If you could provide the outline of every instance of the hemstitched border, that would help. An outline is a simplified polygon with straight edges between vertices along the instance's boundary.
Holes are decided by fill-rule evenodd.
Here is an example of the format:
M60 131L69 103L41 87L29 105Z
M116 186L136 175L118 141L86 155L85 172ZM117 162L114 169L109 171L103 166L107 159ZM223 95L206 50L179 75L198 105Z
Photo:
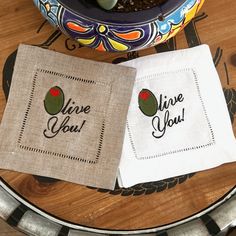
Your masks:
M215 144L215 139L213 130L209 120L207 112L201 94L198 80L196 71L194 69L188 68L184 68L186 69L182 69L175 71L168 72L158 73L142 77L143 78L139 80L138 78L137 82L139 83L144 81L147 79L154 79L154 76L159 75L157 76L173 73L177 73L186 71L190 71L193 73L194 79L195 84L197 89L198 94L203 110L210 132L211 136L211 142L207 143L207 144L190 147L180 149L172 151L162 153L158 154L152 156L138 157L136 147L135 147L131 132L131 130L128 121L127 122L127 129L129 138L134 155L137 160L151 159L171 154L176 154L174 153L189 151L202 148L207 148L205 147L211 146Z
M98 85L109 86L109 84L108 83L93 81L95 80L84 79L80 77L71 76L66 74L61 73L49 70L43 69L37 69L37 71L44 73L53 75L66 78L67 79L73 80L86 83L91 84Z
M96 161L86 160L82 158L77 157L69 155L67 155L60 153L44 150L38 148L34 148L22 145L18 146L22 149L26 150L24 151L29 151L43 154L52 155L59 157L65 158L73 160L77 160L82 162L91 164L95 164L98 162Z
M21 144L21 142L25 128L29 112L31 108L35 89L36 85L36 81L39 72L43 73L50 74L74 80L80 82L87 83L93 85L101 84L102 85L109 86L109 84L94 81L71 76L60 73L55 72L37 68L33 78L32 87L28 104L22 124L19 136L17 142L20 148L26 151L36 152L37 153L56 156L57 157L66 158L71 160L75 160L90 164L97 164L101 153L103 143L105 128L105 120L103 120L99 141L98 149L95 160L86 160L86 159L70 155L68 155L51 151L44 150L37 148L29 147Z
M22 143L21 142L21 141L25 127L27 118L28 118L28 115L31 108L33 97L34 92L36 84L36 79L38 75L38 71L37 70L33 78L32 88L31 91L29 101L25 114L22 125L19 137L18 138L18 144Z

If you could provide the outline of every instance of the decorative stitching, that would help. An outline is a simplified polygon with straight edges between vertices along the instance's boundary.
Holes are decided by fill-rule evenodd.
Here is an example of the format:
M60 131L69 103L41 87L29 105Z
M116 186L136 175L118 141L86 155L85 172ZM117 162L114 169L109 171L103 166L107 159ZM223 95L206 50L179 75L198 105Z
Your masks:
M102 126L100 137L99 146L98 147L98 151L96 156L96 160L98 160L100 156L103 143L103 139L105 128L105 121L104 119Z
M172 71L157 73L144 76L136 79L136 83L139 83L147 80L147 79L151 80L152 79L156 80L156 78L154 76L166 75L174 73L186 72L190 71L194 72L194 69L190 68L183 68L185 69L180 69Z
M31 108L35 89L36 84L36 80L39 72L44 73L48 73L54 75L81 82L86 83L93 85L101 84L102 85L109 86L111 85L101 82L97 82L92 80L88 80L71 76L47 70L41 69L36 69L35 76L34 74L32 85L29 101L25 114L22 124L22 125L18 139L18 143L20 148L26 150L24 151L29 151L38 153L43 154L57 156L55 157L67 158L71 160L75 160L90 164L94 164L98 163L99 157L100 157L102 148L105 129L105 120L103 120L100 136L99 141L98 149L95 161L91 160L87 160L82 158L55 152L44 150L37 148L29 147L21 144L21 142L25 128L29 112Z
M25 127L27 118L28 118L28 114L32 104L33 96L35 88L36 83L36 79L38 75L38 70L37 70L33 78L32 88L29 100L28 106L26 110L24 120L23 118L23 123L21 129L20 134L18 138L18 144L22 143L21 142L21 141Z
M133 139L132 138L130 127L128 123L128 120L126 124L127 128L129 137L131 144L132 149L137 160L138 159L139 159L137 154Z
M197 74L194 69L188 68L184 68L186 69L181 69L176 71L159 73L154 74L142 77L140 78L142 79L137 79L137 83L143 82L144 81L148 79L156 79L155 76L165 75L167 74L183 72L190 71L192 72L194 76L194 80L197 90L198 94L203 110L210 132L211 136L211 142L208 143L203 145L199 145L194 147L184 148L172 151L162 153L151 156L142 157L138 157L136 148L135 147L131 132L131 130L128 121L127 122L127 129L132 149L134 153L135 158L139 160L148 159L150 159L176 153L181 152L189 151L193 150L207 147L215 144L215 139L213 130L209 120L207 112L201 95Z
M39 72L51 74L57 76L63 77L67 79L78 81L90 84L92 84L97 85L95 84L106 86L110 86L110 84L98 81L91 80L85 79L78 77L76 77L68 75L61 73L56 72L43 69L39 69Z
M193 75L194 73L195 84L196 84L199 96L203 109L208 125L209 128L211 133L212 141L214 144L215 140L215 139L212 127L209 120L205 106L205 105L202 98L200 89L199 84L197 77L197 76L196 72L192 69Z
M18 146L22 149L23 149L27 151L30 151L39 153L49 155L51 155L63 158L67 158L72 160L76 160L86 163L92 164L96 164L97 162L98 161L85 160L85 159L73 156L67 155L60 153L44 150L36 148L29 147L27 146L22 145Z

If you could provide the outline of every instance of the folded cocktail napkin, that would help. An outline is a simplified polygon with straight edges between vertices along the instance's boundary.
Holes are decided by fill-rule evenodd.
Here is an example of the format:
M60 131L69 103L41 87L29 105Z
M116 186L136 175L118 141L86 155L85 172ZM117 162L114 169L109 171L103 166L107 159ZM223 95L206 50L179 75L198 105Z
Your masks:
M149 56L127 62L122 65L125 65L137 68L137 74L128 114L126 131L121 162L119 169L119 183L121 186L128 187L138 183L145 182L154 181L215 167L224 163L236 161L236 145L228 112L220 81L213 62L209 48L206 44L195 48L171 52Z
M114 188L122 147L127 113L132 91L136 70L131 68L90 61L69 56L36 47L21 45L18 50L16 62L8 101L0 127L0 168L4 168L33 174L56 178L86 185L110 189Z

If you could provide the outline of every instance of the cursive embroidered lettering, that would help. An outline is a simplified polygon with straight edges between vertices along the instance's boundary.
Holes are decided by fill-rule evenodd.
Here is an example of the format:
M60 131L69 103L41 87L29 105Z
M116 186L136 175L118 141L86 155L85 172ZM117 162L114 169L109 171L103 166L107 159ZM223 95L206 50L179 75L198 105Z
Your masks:
M164 96L164 99L162 94L160 95L159 100L158 110L163 111L166 109L169 109L170 106L175 106L178 102L180 103L184 101L184 97L183 94L180 93L178 96L174 96L173 98L169 98L169 100L167 96Z
M148 89L142 89L139 93L138 98L138 102L139 108L143 114L149 117L153 117L152 120L152 126L154 130L151 135L155 138L162 138L165 134L167 129L179 124L179 123L184 122L185 117L185 108L182 108L182 114L173 116L173 112L171 108L175 106L179 107L179 106L184 100L185 99L182 93L180 93L177 95L173 97L169 97L166 95L160 94L158 100L156 97L153 93L153 92ZM172 109L175 110L176 112L176 109Z
M79 125L71 125L69 124L70 118L70 116L66 116L62 122L60 124L58 117L54 116L48 120L47 126L47 130L46 128L43 133L46 138L53 138L57 136L60 132L67 133L67 132L74 133L80 133L82 129L86 122L86 120L82 120L84 121Z
M43 133L46 138L52 138L56 137L59 133L80 133L86 122L86 119L83 119L82 122L78 120L79 124L71 124L71 117L72 115L77 116L84 114L84 115L88 115L91 111L91 107L89 105L83 106L85 105L77 105L70 97L64 106L64 94L63 90L59 87L58 86L54 86L54 87L50 89L48 93L47 93L44 101L44 105L47 113L54 116L50 117L48 120L47 125L47 129L44 130Z
M173 126L178 124L184 121L185 110L183 107L182 111L182 115L179 115L175 117L171 118L170 119L170 114L169 110L166 110L165 113L163 123L161 120L159 116L155 116L152 120L152 125L155 131L152 132L153 137L157 138L161 138L165 135L167 127L173 127Z
M73 103L71 97L67 102L65 106L62 108L61 113L65 115L68 114L73 114L73 113L77 114L77 115L81 113L88 114L90 111L90 106L78 106L76 105L75 107L75 103L73 100Z

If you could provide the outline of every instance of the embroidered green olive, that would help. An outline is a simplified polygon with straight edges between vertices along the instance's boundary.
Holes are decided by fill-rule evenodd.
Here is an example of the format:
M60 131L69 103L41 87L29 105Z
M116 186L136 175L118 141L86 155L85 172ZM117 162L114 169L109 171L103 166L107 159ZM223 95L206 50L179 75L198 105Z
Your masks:
M60 112L64 105L64 94L61 88L57 86L54 87L52 87L47 93L44 102L45 109L47 113L51 115L55 115L59 113Z
M146 89L142 89L140 93L139 94L138 101L140 110L142 111L144 115L149 116L154 116L157 112L158 108L158 104L157 100L155 96L150 90Z
M111 10L116 4L118 0L97 0L97 2L103 9L107 10Z

